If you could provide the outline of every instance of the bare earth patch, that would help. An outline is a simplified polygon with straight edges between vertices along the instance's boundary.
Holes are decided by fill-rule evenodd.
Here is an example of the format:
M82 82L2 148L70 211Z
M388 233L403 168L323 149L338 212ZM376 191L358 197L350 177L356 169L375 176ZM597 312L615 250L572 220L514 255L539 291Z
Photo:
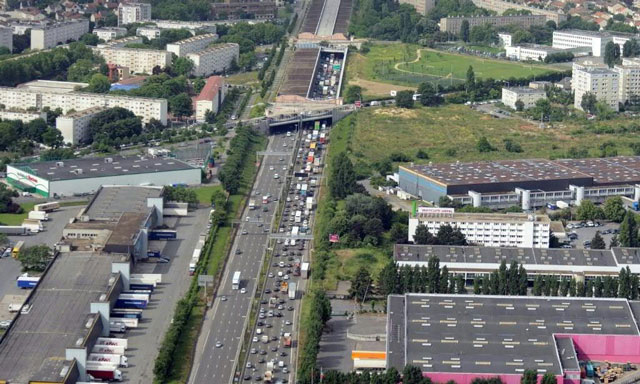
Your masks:
M417 112L413 110L408 109L398 108L393 107L391 108L382 108L374 110L374 114L378 115L394 117L407 118L417 118Z

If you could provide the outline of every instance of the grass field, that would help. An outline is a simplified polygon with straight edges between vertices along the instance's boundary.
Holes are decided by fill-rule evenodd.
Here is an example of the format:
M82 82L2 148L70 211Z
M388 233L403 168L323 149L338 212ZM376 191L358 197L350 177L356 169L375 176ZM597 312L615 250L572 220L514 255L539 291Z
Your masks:
M554 66L527 64L444 52L409 44L394 44L392 45L374 45L367 54L354 53L349 55L346 69L347 73L346 77L348 84L356 84L368 89L366 95L381 95L388 96L388 89L400 90L399 86L416 88L420 83L427 81L444 85L448 85L465 80L467 68L472 65L477 78L507 79L513 77L517 78L542 75L554 71L563 70L563 68ZM371 82L381 84L374 86Z
M392 152L401 152L407 155L416 163L466 161L517 158L564 158L571 147L588 149L588 156L599 157L602 143L612 143L620 155L633 155L630 144L640 142L633 134L624 133L624 127L632 124L633 120L621 118L605 122L569 123L550 129L543 129L519 119L496 119L462 105L449 105L436 108L416 108L411 110L389 107L363 110L342 120L331 133L332 145L348 149L354 160L371 164L386 158ZM486 137L496 150L482 153L477 150L476 143L481 136ZM509 139L521 145L523 153L512 153L505 150L504 139ZM416 159L416 152L420 149L426 150L429 159Z
M258 71L252 71L250 72L245 72L232 75L226 78L226 82L233 85L246 85L259 84L257 77Z
M18 214L4 213L0 213L0 224L4 225L13 226L18 226L22 225L23 220L27 218L28 212L32 210L35 204L36 203L24 203L19 205L23 208L23 213Z
M216 190L222 190L222 186L219 184L217 185L205 185L194 189L198 198L198 199L201 204L210 205L211 203L211 197L212 193Z

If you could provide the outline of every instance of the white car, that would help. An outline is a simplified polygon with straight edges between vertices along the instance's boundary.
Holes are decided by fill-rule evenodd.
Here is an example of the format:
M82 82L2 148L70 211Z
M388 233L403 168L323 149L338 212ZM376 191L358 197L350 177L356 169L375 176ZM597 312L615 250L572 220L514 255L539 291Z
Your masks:
M292 322L290 320L286 320L285 323L285 325L292 325Z
M276 173L275 175L274 173L274 179L278 179L279 177L280 176Z
M286 280L290 279L289 278L289 275L287 274L288 275L284 275L283 279Z
M246 292L246 288L241 288L240 292L241 294L245 294Z
M275 169L273 166L270 166L269 170L272 171Z
M223 345L219 340L217 343L216 341L215 347L217 348L221 348Z

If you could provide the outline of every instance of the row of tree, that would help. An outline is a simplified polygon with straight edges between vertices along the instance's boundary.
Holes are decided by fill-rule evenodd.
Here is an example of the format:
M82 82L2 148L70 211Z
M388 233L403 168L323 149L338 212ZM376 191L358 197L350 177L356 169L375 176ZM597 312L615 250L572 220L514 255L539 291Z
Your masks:
M244 166L247 161L251 159L253 146L257 139L257 134L250 128L239 124L236 128L236 135L231 139L230 146L227 152L227 157L219 173L219 179L227 192L230 194L236 194L242 185Z
M20 120L8 120L0 121L0 150L18 152L24 152L21 150L25 145L31 147L33 142L40 143L52 147L56 147L62 144L62 137L60 131L43 119L39 118L25 123ZM62 111L48 111L51 116L46 119L55 123L55 119Z
M317 357L319 350L319 344L325 324L331 319L331 305L323 290L319 289L311 292L309 316L304 318L302 326L305 330L306 339L298 345L301 349L298 375L298 379L301 384L305 384L319 382L318 378L319 372L315 369Z
M448 224L440 226L435 236L429 232L428 228L423 224L419 224L416 228L414 236L414 243L422 245L447 245L464 246L468 244L464 235L458 227L453 227Z

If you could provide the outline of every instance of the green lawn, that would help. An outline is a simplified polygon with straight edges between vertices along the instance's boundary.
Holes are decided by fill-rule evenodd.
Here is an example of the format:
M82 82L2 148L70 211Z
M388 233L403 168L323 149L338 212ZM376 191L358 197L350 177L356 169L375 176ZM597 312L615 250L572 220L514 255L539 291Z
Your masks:
M217 185L205 185L200 187L194 188L199 201L201 204L210 205L211 203L211 197L212 193L216 190L222 190L222 186L219 184Z
M3 225L13 226L17 226L22 225L23 220L27 218L28 212L32 210L35 204L36 203L24 203L19 205L23 208L23 213L17 214L4 213L0 213L0 223Z
M416 86L426 81L447 85L465 80L468 67L473 66L476 78L507 79L511 77L519 78L540 75L554 71L565 70L561 67L539 64L528 64L438 51L411 44L394 44L392 45L373 45L367 54L354 53L349 55L347 66L347 82L357 84L362 80L364 88L376 88L366 82L373 82L393 84L404 86ZM475 49L487 49L487 47L471 47ZM370 89L371 93L381 93Z
M258 84L259 82L257 78L258 71L253 71L251 72L245 72L232 75L226 78L226 82L233 85L243 85Z

